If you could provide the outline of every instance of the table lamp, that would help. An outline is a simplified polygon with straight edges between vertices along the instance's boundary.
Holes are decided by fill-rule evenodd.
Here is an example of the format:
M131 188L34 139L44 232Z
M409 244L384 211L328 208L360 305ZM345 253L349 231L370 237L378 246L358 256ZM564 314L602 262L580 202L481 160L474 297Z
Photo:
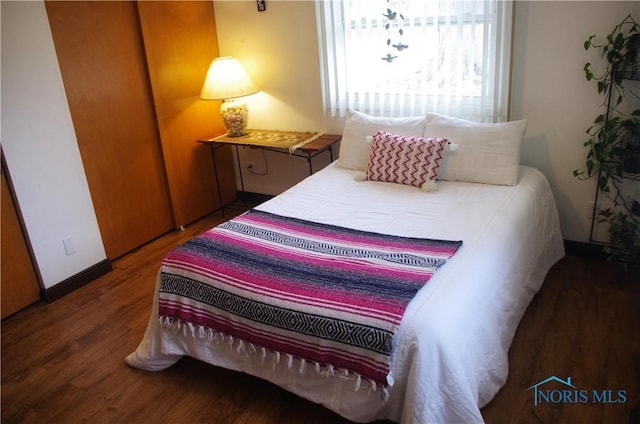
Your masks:
M199 98L206 100L223 100L220 111L229 137L238 137L246 134L248 118L248 111L246 103L238 99L258 92L259 90L253 83L248 75L238 60L233 57L218 57L213 60L210 66Z

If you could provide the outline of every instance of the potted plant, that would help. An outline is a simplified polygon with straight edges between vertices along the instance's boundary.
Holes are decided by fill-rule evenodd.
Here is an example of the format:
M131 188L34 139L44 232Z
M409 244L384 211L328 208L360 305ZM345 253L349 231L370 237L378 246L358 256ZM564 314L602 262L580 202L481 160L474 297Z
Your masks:
M604 41L599 40L592 34L584 43L585 50L600 49L606 69L599 73L591 63L586 63L583 69L587 80L596 82L598 91L603 97L603 112L597 116L586 132L590 138L583 144L587 149L586 170L574 170L573 175L581 179L597 177L596 205L598 205L598 196L602 195L609 200L612 206L598 212L593 219L590 241L593 241L593 226L595 222L608 224L609 242L604 245L604 250L609 258L626 263L638 262L640 246L640 217L638 213L639 199L625 187L636 183L629 176L639 175L637 168L640 158L640 109L635 109L630 112L620 110L627 95L635 102L638 98L637 94L625 89L625 82L632 79L640 79L640 27L630 14L609 33Z

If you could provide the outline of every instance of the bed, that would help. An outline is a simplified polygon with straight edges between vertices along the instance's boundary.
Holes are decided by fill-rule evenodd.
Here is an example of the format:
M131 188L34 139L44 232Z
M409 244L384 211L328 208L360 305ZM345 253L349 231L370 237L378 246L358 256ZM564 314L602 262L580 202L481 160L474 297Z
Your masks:
M354 114L347 121L339 160L223 227L214 231L228 231L230 226L244 226L249 221L266 221L270 229L300 225L326 229L354 232L358 243L366 243L369 237L383 237L380 246L397 244L406 253L405 241L428 240L436 243L436 263L427 272L427 283L416 289L392 325L386 368L376 367L372 376L348 361L332 364L313 356L264 346L249 337L239 337L223 329L211 330L206 322L172 316L167 311L180 302L178 291L167 294L167 275L182 267L178 249L167 256L158 277L150 321L139 347L125 359L133 367L154 371L165 369L186 355L214 365L254 375L328 408L353 421L364 423L382 418L404 423L441 422L483 422L479 409L490 401L508 378L508 350L521 317L551 266L565 254L555 202L545 176L537 169L516 164L514 184L503 184L469 181L445 174L428 193L413 185L363 179L363 164L349 163L349 159L371 158L371 145L348 146L353 135L360 142L374 128L407 133L409 125L421 136L427 132L452 134L465 152L465 136L442 127L438 116L416 121L385 121ZM366 327L368 322L360 313L353 321ZM185 271L186 279L195 279L192 268ZM454 171L456 162L439 163ZM459 129L462 121L444 120ZM211 281L209 271L196 271ZM471 135L476 136L479 129L474 126Z

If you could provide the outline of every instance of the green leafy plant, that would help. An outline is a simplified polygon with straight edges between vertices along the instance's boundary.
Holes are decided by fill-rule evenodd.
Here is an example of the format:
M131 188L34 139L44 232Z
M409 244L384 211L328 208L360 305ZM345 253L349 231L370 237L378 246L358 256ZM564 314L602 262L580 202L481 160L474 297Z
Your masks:
M630 14L607 35L605 41L599 41L595 35L591 35L584 43L585 50L600 49L606 66L605 70L599 75L591 63L586 63L583 69L587 80L596 82L598 91L603 97L603 113L599 114L586 132L590 136L584 145L587 149L586 170L574 170L573 175L580 179L596 177L598 191L611 200L614 206L599 212L597 218L599 223L609 223L610 242L604 249L611 259L626 262L638 261L638 247L640 243L640 218L632 212L634 200L623 195L622 186L626 164L637 160L632 156L639 154L630 147L630 141L640 136L640 110L636 109L627 114L619 109L627 94L639 98L634 92L624 90L625 80L640 78L638 70L638 53L640 49L640 27Z
M605 222L609 223L609 232L611 241L609 245L604 246L604 251L610 259L625 263L637 263L638 259L638 253L637 246L640 242L638 228L638 221L633 219L633 215L622 212L615 213L609 209L600 212L600 222Z

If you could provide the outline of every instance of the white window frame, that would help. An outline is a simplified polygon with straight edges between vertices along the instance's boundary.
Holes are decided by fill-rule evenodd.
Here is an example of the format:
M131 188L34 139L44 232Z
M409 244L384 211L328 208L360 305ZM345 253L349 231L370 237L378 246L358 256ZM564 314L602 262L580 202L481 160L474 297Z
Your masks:
M350 31L354 31L355 21L346 22L348 13L345 9L352 0L316 0L316 9L323 103L325 113L333 117L344 117L349 110L356 110L378 116L410 116L423 115L429 112L437 112L481 122L503 122L508 120L512 39L513 0L486 0L482 2L486 13L484 17L483 58L481 82L481 89L473 95L447 92L446 88L438 93L400 88L396 80L385 87L362 89L362 84L354 83L357 79L350 80L347 54ZM385 66L402 66L403 53L399 52L392 65L380 60L369 71L384 80ZM411 16L411 26L434 25L434 17L422 16ZM410 49L425 48L414 38L406 41ZM386 3L381 0L365 0L374 8L381 9ZM464 25L464 22L456 22L454 17L450 17L447 25Z

